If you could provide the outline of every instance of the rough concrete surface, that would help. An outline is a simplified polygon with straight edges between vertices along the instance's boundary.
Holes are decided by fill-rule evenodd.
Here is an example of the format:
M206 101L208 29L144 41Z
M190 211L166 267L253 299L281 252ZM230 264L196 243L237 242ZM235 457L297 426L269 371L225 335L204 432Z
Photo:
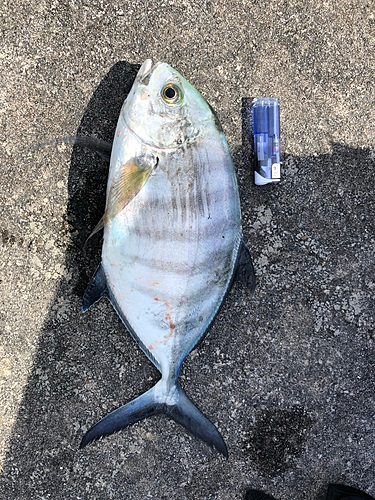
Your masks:
M371 0L265 1L154 1L0 0L0 134L1 174L0 307L1 329L0 352L0 499L243 499L248 487L261 489L281 500L323 500L328 482L341 482L375 494L375 356L374 193L375 144L374 105L375 3ZM103 300L83 316L79 310L83 292L100 259L100 235L92 240L86 260L82 253L83 242L102 214L108 164L98 155L80 146L45 147L19 157L23 151L58 137L81 134L111 141L120 108L140 64L147 58L168 62L182 73L214 106L225 130L238 175L245 235L254 258L258 285L253 299L239 283L235 285L206 338L184 362L180 381L187 394L219 428L229 448L228 461L164 416L149 418L80 451L79 442L90 426L111 410L141 394L158 380L158 373L125 330L110 304ZM242 99L267 95L280 97L283 153L282 182L275 186L254 187L251 163L252 148L242 131Z

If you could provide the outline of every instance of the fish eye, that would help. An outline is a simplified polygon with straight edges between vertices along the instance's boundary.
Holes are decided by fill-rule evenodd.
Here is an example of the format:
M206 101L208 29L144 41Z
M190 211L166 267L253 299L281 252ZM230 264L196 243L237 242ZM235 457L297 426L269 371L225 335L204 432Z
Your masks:
M182 91L178 85L171 83L165 86L162 91L162 97L165 102L170 105L175 104L181 101L183 96L183 95Z

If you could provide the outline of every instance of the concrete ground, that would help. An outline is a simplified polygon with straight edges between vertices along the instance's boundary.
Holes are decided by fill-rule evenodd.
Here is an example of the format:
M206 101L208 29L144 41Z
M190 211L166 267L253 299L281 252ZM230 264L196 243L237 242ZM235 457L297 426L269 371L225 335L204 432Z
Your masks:
M373 0L260 1L256 0L104 2L99 0L0 0L0 166L1 170L0 309L0 500L57 499L243 499L248 487L261 489L281 500L323 500L328 482L341 482L375 494L375 348L374 201L375 144L374 105L375 4ZM228 461L164 416L150 418L79 451L78 446L86 429L111 410L143 393L157 381L158 373L125 330L108 301L102 301L84 315L79 311L83 292L100 259L100 235L92 241L86 261L82 253L83 242L102 214L108 164L94 153L77 146L46 147L19 157L26 149L62 136L84 134L111 141L119 111L139 66L147 58L168 62L182 73L216 109L228 139L239 179L244 232L254 258L258 285L253 299L239 283L230 293L208 336L184 362L180 381L187 394L219 428L229 448ZM283 181L275 186L254 187L250 146L242 130L241 116L246 98L269 95L281 98Z

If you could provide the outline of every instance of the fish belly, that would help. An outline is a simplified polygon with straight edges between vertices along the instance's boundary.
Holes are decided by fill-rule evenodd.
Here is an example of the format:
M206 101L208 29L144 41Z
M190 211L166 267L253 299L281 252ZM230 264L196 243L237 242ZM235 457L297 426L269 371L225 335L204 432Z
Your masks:
M180 148L173 153L158 152L158 166L142 189L135 197L105 228L102 256L102 263L110 291L120 315L128 325L144 351L164 375L173 372L177 376L182 361L204 334L222 303L231 279L242 235L238 190L234 168L226 142L220 141L213 145L211 140Z

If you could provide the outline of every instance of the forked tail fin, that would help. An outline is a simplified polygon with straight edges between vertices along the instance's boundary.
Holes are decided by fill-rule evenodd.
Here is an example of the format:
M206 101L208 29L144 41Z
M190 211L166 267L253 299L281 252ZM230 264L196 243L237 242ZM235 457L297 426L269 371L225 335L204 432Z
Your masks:
M190 432L211 446L215 448L227 458L228 454L227 448L223 439L216 427L206 418L190 400L177 382L169 393L164 393L161 379L154 387L134 400L115 410L95 424L86 434L82 440L80 447L81 449L91 442L120 430L130 424L152 415L163 413L169 416L184 427Z

